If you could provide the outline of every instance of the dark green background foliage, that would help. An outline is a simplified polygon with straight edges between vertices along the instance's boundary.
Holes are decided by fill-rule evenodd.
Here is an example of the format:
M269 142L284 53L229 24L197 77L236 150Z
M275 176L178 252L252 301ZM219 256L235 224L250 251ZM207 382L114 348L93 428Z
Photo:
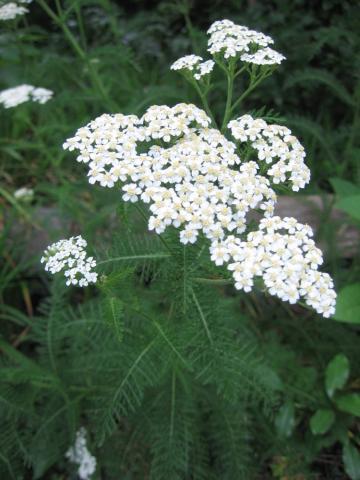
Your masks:
M167 1L66 0L57 2L62 8L61 24L47 13L46 6L56 10L56 2L34 1L23 21L0 24L0 90L26 82L55 91L54 99L41 107L30 103L11 110L0 109L0 220L1 370L0 393L0 479L76 479L76 469L63 457L80 425L88 428L89 448L98 460L97 479L219 479L223 480L280 479L360 479L359 434L359 361L358 350L359 294L359 262L356 244L349 253L338 245L335 234L359 223L359 22L359 9L356 1ZM213 21L226 18L271 35L288 60L245 101L242 113L264 110L291 128L305 146L313 180L305 192L320 195L325 206L318 216L317 240L325 247L325 270L334 276L337 290L344 292L335 319L323 319L299 306L289 306L259 292L239 295L229 284L207 283L200 279L227 276L226 270L213 265L200 245L184 249L170 230L163 238L170 251L159 238L146 232L146 225L136 209L121 204L119 191L88 186L82 166L60 147L75 130L103 112L143 113L150 104L197 102L196 94L168 66L187 52L205 55L206 30ZM42 248L52 241L81 232L102 261L100 291L64 288L62 278L51 279L38 268ZM225 87L219 76L210 95L216 117L223 113ZM34 202L23 206L11 194L24 185L35 190ZM329 221L334 203L349 215Z

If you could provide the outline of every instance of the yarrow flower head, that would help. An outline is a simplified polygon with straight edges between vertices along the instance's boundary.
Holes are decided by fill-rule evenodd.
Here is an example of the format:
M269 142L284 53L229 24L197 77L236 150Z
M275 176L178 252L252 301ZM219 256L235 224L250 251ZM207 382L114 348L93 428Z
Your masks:
M258 65L270 65L281 64L282 61L286 59L283 55L276 51L268 47L256 51L255 53L244 53L240 58L242 61Z
M306 154L303 147L295 136L293 136L291 130L286 127L274 124L267 124L263 119L255 119L250 115L243 115L243 116L229 122L228 126L234 138L243 143L250 144L257 154L257 157L260 162L265 162L269 167L267 174L275 184L283 183L288 180L291 184L293 190L297 191L305 186L310 180L310 171L304 162Z
M188 55L180 58L171 65L170 69L176 71L185 71L189 72L193 75L196 80L199 80L203 77L211 73L215 64L215 62L211 60L203 61L202 57L195 55Z
M33 101L42 104L46 103L53 95L53 91L43 88L37 88L33 86L24 84L19 86L7 89L0 92L0 101L4 106L6 108L11 108L26 102L29 101Z
M96 458L93 456L91 454L87 447L86 440L86 431L84 427L82 427L77 431L75 443L65 454L69 461L78 465L79 466L77 474L81 480L89 480L94 473L96 469Z
M62 271L67 279L66 285L77 285L81 287L87 286L91 283L96 283L98 274L92 270L96 267L96 260L92 257L88 257L85 250L87 242L80 236L67 239L61 240L53 244L46 249L40 263L45 263L45 270L53 274Z
M12 20L19 16L21 16L27 13L28 13L28 9L22 6L21 6L14 2L10 2L6 4L1 6L0 7L0 20L6 21L8 20ZM19 2L22 3L24 2Z
M331 277L327 274L318 271L318 267L323 263L322 252L316 247L312 237L313 233L310 227L299 223L296 219L288 217L282 219L278 217L262 219L259 224L259 229L249 233L244 241L234 237L228 237L216 247L223 249L223 260L229 262L228 269L233 272L235 283L235 288L249 292L253 287L255 277L262 278L264 285L270 294L278 297L285 302L296 303L302 296L307 304L325 317L331 316L335 311L336 295ZM231 259L226 259L226 253Z
M278 64L286 58L268 46L274 43L273 39L269 36L243 26L237 25L229 20L222 20L213 23L207 32L210 36L208 43L208 51L213 55L220 55L227 59L235 57L239 57L243 61L260 65L267 65Z

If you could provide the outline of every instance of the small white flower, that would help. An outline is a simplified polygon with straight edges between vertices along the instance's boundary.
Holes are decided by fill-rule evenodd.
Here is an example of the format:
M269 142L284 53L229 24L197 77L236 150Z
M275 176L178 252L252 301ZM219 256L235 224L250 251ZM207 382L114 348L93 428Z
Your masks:
M14 192L14 197L18 200L22 201L26 203L31 202L34 196L34 190L26 187L22 187Z
M81 288L87 286L91 283L96 283L98 274L92 270L96 267L96 260L92 257L87 257L85 249L88 243L80 236L67 239L61 240L53 244L46 249L40 263L45 263L45 270L53 274L63 271L64 275L67 278L66 285L79 285Z
M53 92L47 89L41 88L37 88L33 86L24 84L19 86L7 89L0 92L0 101L4 106L6 108L11 108L26 102L29 101L33 101L42 104L46 103L52 96Z
M91 476L95 473L96 467L96 458L92 456L86 445L86 431L84 427L81 427L76 434L75 444L69 448L65 455L69 460L69 461L78 465L78 475L81 480L90 480Z
M0 20L4 20L3 21L15 19L16 17L21 16L27 13L28 13L28 9L22 6L21 6L14 2L10 2L2 6L0 6ZM18 0L18 3L29 3L33 0Z

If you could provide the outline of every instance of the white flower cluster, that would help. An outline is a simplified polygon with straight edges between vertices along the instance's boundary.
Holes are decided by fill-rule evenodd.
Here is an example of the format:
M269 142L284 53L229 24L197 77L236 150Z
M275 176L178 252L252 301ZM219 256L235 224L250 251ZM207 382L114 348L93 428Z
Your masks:
M245 62L260 65L270 65L281 64L282 61L286 59L283 55L269 47L267 47L257 51L254 53L246 53L241 56L241 60Z
M27 13L28 13L28 9L20 5L23 3L31 3L32 0L19 0L16 2L10 2L0 6L0 20L1 20L5 21L14 19L19 16L21 16Z
M208 43L208 51L213 55L219 54L223 55L225 59L240 56L240 60L248 63L252 63L262 65L280 64L285 57L267 46L274 43L272 38L262 33L246 28L248 27L237 25L229 20L221 20L213 23L207 32L210 36Z
M260 219L259 229L248 234L245 241L233 236L227 237L224 241L212 245L211 250L212 258L218 266L229 262L228 268L233 274L236 288L248 292L252 289L255 277L261 277L269 293L293 304L304 298L305 302L325 317L331 316L335 311L336 295L331 277L325 273L319 272L318 268L323 262L322 254L312 239L313 233L309 226L298 223L296 219L288 217L282 219L278 217Z
M86 431L84 427L81 427L77 432L76 436L76 440L74 446L70 447L65 456L73 463L79 465L78 471L78 475L81 480L89 480L94 473L96 469L96 458L92 456L86 445Z
M45 263L45 270L53 274L63 271L67 280L66 285L77 285L81 287L87 286L91 283L96 283L98 274L92 270L96 265L96 260L92 257L87 257L85 249L88 243L80 236L61 240L51 245L45 250L44 255L41 259L41 263Z
M163 106L150 108L136 124L133 117L104 115L92 122L86 127L79 129L75 137L66 141L63 148L80 150L79 161L89 163L89 183L99 182L102 186L113 187L116 182L122 182L123 200L132 202L141 201L150 204L149 229L161 233L170 225L183 228L179 236L182 243L194 243L200 232L212 241L222 239L228 233L234 231L241 234L246 228L246 214L257 207L267 215L272 215L276 198L268 180L257 173L258 166L254 161L243 163L235 152L237 146L225 138L218 130L206 128L210 121L202 111L191 105L180 104L172 108ZM175 143L169 145L151 145L147 152L137 153L137 149L151 140L161 139L164 144L176 139ZM173 112L182 113L174 117ZM183 115L187 111L187 120Z
M253 161L243 162L236 152L236 145L224 137L218 130L209 128L210 120L205 113L193 105L180 104L173 107L161 106L150 107L142 117L104 114L77 131L75 136L64 143L64 149L79 150L78 161L87 163L89 182L111 187L120 181L124 201L149 203L150 215L148 228L160 234L170 225L180 229L180 243L195 243L200 234L210 241L211 259L218 265L229 262L229 269L234 271L235 287L247 291L252 288L254 277L262 277L268 292L292 303L303 297L307 303L325 316L331 315L334 309L335 295L330 277L316 270L322 262L321 253L314 244L310 227L298 224L295 219L272 217L277 196L271 187L269 179L258 173L259 165ZM286 181L286 176L277 177L276 166L288 173L295 189L308 179L299 180L300 173L296 169L296 162L303 161L303 149L289 130L277 125L268 125L248 117L245 122L241 118L229 125L234 136L242 141L250 141L259 158L270 164L275 160L268 173L279 181ZM265 217L260 221L259 230L248 234L245 242L239 236L247 230L248 214L253 209Z
M43 88L37 88L33 86L24 84L19 86L7 89L0 92L0 101L4 106L6 108L11 108L31 100L32 101L42 104L46 103L53 95L53 91Z
M203 61L203 57L191 54L193 55L188 55L180 58L172 64L170 68L175 71L178 70L186 70L192 73L196 80L200 80L204 76L209 74L213 69L215 62L211 60Z
M228 126L234 138L242 142L250 142L251 146L256 150L258 159L271 166L267 172L275 184L286 182L288 180L291 182L293 191L297 191L305 186L310 180L310 170L305 164L305 150L296 137L292 135L291 130L286 127L274 124L268 124L262 119L255 119L250 115L244 115L229 122Z
M14 196L17 200L25 202L31 202L34 196L34 190L26 187L21 187L14 192Z

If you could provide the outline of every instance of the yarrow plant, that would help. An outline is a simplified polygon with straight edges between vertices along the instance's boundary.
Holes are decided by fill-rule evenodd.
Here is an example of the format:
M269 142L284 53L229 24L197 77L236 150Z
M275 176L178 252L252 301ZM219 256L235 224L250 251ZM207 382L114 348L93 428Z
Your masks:
M6 108L12 108L17 106L23 103L30 101L37 103L44 104L51 99L53 95L52 91L48 89L31 86L31 85L24 84L16 87L11 88L4 90L0 92L0 103Z
M87 447L86 434L86 428L82 427L76 432L76 438L75 443L66 453L66 457L69 461L78 465L78 469L77 473L79 478L82 480L90 480L96 469L96 459L90 452Z
M224 266L231 272L236 289L250 292L256 285L286 302L295 303L301 300L327 318L334 313L336 296L330 275L317 270L323 262L322 253L315 245L311 228L298 222L293 218L280 218L274 215L278 186L297 191L309 184L310 172L306 165L304 148L288 128L267 122L250 114L241 115L237 113L242 100L281 64L285 57L268 46L274 43L271 37L226 20L215 22L209 29L208 51L213 59L206 60L196 55L188 55L177 60L172 64L171 69L179 72L196 88L205 110L191 104L180 103L174 106L150 106L142 116L115 114L103 114L79 130L63 144L65 149L78 151L77 161L86 165L89 183L104 187L121 189L123 201L132 203L143 202L149 206L148 229L162 235L170 226L179 229L179 241L184 245L198 243L208 248L211 260L218 266ZM81 287L96 281L96 273L85 275L87 265L92 269L96 262L92 259L78 267L77 262L78 248L84 246L71 239L62 241L51 248L55 255L47 260L46 267L52 273L70 267L65 273L69 278L68 283L78 283ZM209 106L208 95L211 89L211 75L215 67L223 70L227 79L227 96L221 128ZM234 101L234 80L242 74L248 79L248 85L244 92ZM74 247L76 256L69 254Z

